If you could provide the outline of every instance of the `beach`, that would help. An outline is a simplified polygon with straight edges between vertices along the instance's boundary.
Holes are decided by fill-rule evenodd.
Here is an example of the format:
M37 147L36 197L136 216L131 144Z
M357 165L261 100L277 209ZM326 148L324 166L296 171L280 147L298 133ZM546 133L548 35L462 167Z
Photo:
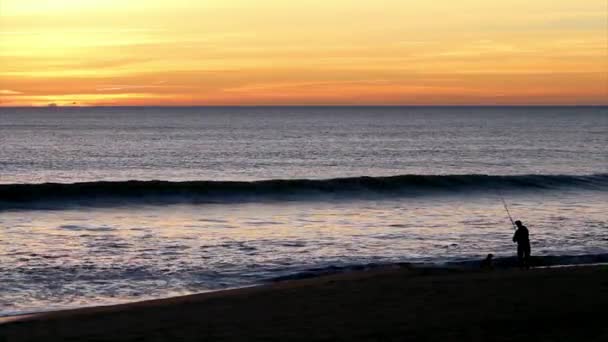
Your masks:
M0 317L26 313L126 303L258 285L276 279L363 266L401 263L442 265L474 262L491 253L498 259L514 257L513 229L505 204L514 220L521 220L530 230L532 256L553 260L548 264L596 263L606 259L608 235L606 212L608 189L605 140L608 124L605 107L289 107L163 107L11 108L0 112L0 280Z
M284 281L262 286L193 295L121 305L80 309L36 315L0 325L0 340L5 341L315 341L517 341L522 339L540 341L605 341L608 337L608 328L605 324L605 308L608 304L608 266L594 266L534 269L528 271L516 269L502 269L491 271L453 269L414 269L403 266L394 266L374 270L349 272L307 279Z
M535 268L529 272L512 269L516 263L512 221L521 220L529 229L533 267L608 263L606 205L608 198L605 139L608 125L603 107L286 107L12 108L0 113L0 165L0 316L0 341L178 341L405 340L513 340L531 337L541 340L591 340L606 337L601 309L606 303L606 267ZM480 272L478 262L493 253L496 271Z
M607 0L325 1L197 1L175 0L142 1L0 0L0 303L0 342L149 341L608 341L608 106Z

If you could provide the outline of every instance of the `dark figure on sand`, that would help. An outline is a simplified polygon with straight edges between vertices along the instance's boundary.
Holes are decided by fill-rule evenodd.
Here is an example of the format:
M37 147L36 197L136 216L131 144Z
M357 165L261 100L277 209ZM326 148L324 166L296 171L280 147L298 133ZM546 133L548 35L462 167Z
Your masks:
M513 242L516 242L518 245L517 249L518 261L521 268L525 268L529 269L530 265L529 264L531 249L529 237L529 232L526 226L523 225L521 221L517 220L515 224L517 228L513 237Z
M481 262L481 268L484 270L493 270L494 267L493 262L493 254L488 254L486 258Z

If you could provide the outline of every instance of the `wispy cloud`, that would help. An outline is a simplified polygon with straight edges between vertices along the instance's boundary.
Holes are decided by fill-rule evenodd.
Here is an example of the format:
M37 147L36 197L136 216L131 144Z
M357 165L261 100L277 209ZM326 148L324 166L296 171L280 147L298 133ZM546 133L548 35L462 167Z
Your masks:
M98 91L102 92L106 91L129 90L137 89L154 88L166 87L167 86L166 81L159 81L151 84L139 85L104 85L96 89Z
M53 29L51 33L58 34L112 34L135 33L153 33L164 32L167 30L161 29L135 28L123 28L101 29L96 28L88 29L80 29L76 30L67 28L65 29ZM6 31L0 32L0 36L15 36L36 35L49 34L48 28L47 30L41 29L37 30L30 30L10 31Z
M18 91L7 89L0 89L0 95L19 95L24 93Z

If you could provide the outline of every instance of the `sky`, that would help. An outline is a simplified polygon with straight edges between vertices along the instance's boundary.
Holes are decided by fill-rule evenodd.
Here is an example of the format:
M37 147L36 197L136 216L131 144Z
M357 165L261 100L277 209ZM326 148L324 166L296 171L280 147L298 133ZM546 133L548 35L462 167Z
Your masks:
M421 105L563 104L568 105L608 104L608 0L433 0L309 0L295 1L273 0L0 0L0 106L99 105Z

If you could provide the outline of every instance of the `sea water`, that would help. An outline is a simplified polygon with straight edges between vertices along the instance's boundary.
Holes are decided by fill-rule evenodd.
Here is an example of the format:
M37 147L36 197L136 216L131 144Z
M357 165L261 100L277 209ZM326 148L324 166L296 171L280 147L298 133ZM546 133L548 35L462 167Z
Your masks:
M138 300L250 285L296 274L350 266L404 262L445 263L480 259L490 252L500 257L513 256L512 227L501 199L505 201L515 219L520 219L530 228L533 256L591 256L608 254L608 107L223 107L191 108L144 107L140 108L0 108L0 315Z

